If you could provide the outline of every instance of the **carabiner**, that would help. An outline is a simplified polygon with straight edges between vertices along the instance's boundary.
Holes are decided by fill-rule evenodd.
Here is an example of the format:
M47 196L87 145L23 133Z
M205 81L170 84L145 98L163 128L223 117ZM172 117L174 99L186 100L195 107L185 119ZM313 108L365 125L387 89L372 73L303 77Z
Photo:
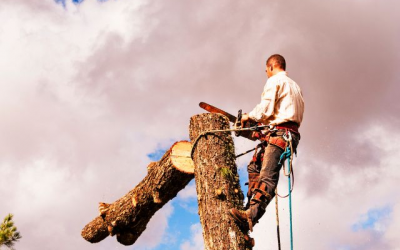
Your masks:
M286 132L283 136L283 139L288 142L290 142L292 140L292 136L290 131L288 131L286 135Z

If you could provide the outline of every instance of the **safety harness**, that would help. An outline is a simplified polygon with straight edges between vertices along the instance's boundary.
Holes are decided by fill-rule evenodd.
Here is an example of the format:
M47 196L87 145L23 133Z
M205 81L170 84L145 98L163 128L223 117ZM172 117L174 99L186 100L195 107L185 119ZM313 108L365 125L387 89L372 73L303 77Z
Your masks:
M283 165L284 175L288 177L288 194L284 196L279 195L277 188L276 191L276 198L275 202L276 208L277 235L278 241L278 249L281 250L280 235L279 220L278 197L285 198L289 197L289 205L290 227L290 234L291 250L293 250L293 234L292 211L292 203L291 194L293 190L294 182L294 174L292 166L293 155L292 134L293 133L300 135L298 131L298 127L293 124L286 124L277 126L271 129L264 134L260 132L253 133L253 137L254 136L262 142L256 146L252 161L256 163L261 159L262 160L264 155L265 147L269 144L275 145L284 150L285 151L281 154L279 164ZM278 136L271 136L278 130L284 130L285 132L282 137ZM253 189L258 187L248 185L249 192L252 192ZM253 150L250 150L236 156L239 157ZM287 170L286 170L284 162L287 160ZM258 150L260 147L259 156L258 155Z

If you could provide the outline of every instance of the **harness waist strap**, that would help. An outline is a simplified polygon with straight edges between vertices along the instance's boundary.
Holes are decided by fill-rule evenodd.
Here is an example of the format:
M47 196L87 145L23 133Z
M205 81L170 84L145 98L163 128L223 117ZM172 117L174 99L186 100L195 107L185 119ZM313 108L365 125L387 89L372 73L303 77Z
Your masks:
M299 125L295 122L293 122L289 121L291 122L287 122L280 124L276 125L275 127L278 129L287 129L292 132L295 133L299 134L298 127L299 129Z

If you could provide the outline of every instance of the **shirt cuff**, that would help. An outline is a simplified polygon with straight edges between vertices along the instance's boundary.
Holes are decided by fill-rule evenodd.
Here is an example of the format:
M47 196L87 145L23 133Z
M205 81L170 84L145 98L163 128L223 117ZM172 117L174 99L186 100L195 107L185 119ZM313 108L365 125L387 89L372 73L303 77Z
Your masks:
M251 111L252 112L248 113L249 118L257 122L262 118L260 116L260 118L256 116L256 112L253 111L255 110Z

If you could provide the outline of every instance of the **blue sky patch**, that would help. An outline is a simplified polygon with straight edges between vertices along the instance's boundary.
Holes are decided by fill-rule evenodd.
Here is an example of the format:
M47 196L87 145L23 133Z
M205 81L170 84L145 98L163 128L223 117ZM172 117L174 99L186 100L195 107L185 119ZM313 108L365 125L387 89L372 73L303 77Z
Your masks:
M58 4L60 4L64 6L65 8L66 6L66 2L69 0L53 0ZM71 2L77 5L82 3L85 0L71 0ZM105 2L108 0L96 0L99 2Z
M175 238L171 240L164 241L152 250L173 250L180 249L180 247L185 241L189 241L192 237L190 229L192 225L200 223L199 214L193 212L193 208L197 212L197 199L185 199L185 202L177 197L171 201L174 208L173 213L169 219L167 233L166 238L170 239ZM174 235L169 237L169 234Z
M392 207L388 205L383 207L372 209L371 209L365 214L361 215L359 221L356 223L352 225L352 229L355 233L356 232L363 230L372 230L376 232L382 232L386 231L388 220L391 216L392 211Z
M171 201L174 208L173 213L169 219L168 224L167 234L165 237L170 240L163 241L167 243L162 243L152 250L173 250L180 249L180 245L187 241L191 239L191 232L190 227L194 224L200 223L198 212L197 198L181 199L177 196ZM159 161L168 149L169 148L157 148L156 150L146 155L152 161ZM194 181L193 179L188 185L193 185ZM168 232L172 232L173 236L168 234Z
M61 4L65 7L66 5L66 1L69 1L67 0L55 0L56 3ZM83 0L70 0L75 4L79 4L83 2Z
M147 154L147 157L152 161L159 161L163 155L164 155L167 150L168 149L159 148L157 149L151 153Z

